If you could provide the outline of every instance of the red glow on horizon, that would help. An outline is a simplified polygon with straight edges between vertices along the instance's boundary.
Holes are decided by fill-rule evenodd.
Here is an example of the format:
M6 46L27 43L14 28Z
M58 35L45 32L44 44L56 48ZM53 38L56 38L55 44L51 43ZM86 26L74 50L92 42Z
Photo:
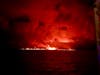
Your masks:
M57 50L57 48L55 47L50 47L49 45L45 48L48 50Z
M95 39L95 29L93 19L94 21L93 12L94 14L93 10L84 3L77 2L76 0L75 1L59 0L42 0L44 1L39 0L35 1L33 0L33 1L24 7L15 9L15 7L10 10L12 10L11 13L9 9L8 8L10 15L15 19L10 21L13 21L10 26L13 26L9 29L13 39L10 40L11 45L18 46L16 47L22 48L24 47L28 49L28 48L32 48L36 47L37 48L41 48L41 47L45 48L49 50L64 49L72 49L77 45L81 46L80 45L80 44L84 45L87 44L87 39L89 43L94 43Z

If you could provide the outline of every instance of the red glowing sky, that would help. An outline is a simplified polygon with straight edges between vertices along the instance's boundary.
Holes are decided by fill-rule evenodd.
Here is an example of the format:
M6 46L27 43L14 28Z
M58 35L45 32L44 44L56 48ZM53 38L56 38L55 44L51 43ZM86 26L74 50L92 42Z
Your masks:
M44 44L51 41L55 40L55 39L59 41L60 42L65 41L69 41L69 42L74 40L81 39L80 42L84 41L84 39L94 40L95 33L94 30L94 16L93 10L90 6L85 3L80 2L77 0L42 0L26 0L28 1L22 0L14 1L10 0L12 1L1 2L1 10L7 13L10 17L14 19L14 18L19 17L24 15L29 17L30 21L30 22L27 23L19 22L14 23L13 33L14 31L16 34L18 40L19 37L17 36L22 36L23 39L24 39L24 43L25 41L30 45L31 45L35 43L39 44L44 43ZM9 26L4 26L5 28L8 27L9 29ZM22 38L21 40L18 42L22 41Z

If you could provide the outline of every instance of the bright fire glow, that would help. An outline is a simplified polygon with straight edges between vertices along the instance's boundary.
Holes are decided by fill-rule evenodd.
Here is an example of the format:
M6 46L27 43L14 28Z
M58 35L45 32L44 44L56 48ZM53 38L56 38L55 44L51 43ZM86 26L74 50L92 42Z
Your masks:
M75 49L70 49L72 48L66 49L58 49L55 47L50 47L48 44L47 48L21 48L21 50L55 50L68 51L75 51Z
M73 49L69 48L68 51L75 51L75 49Z
M49 50L56 50L58 49L54 47L50 47L49 44L46 49Z
M58 38L59 42L67 43L74 42L74 40L63 38L64 39L60 38L59 39Z

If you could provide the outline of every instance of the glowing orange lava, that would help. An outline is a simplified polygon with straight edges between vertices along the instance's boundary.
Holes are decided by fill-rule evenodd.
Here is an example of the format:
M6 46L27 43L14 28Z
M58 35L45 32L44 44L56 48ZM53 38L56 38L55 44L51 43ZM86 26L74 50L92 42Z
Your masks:
M57 48L55 47L50 47L50 45L48 45L46 49L49 50L57 50Z

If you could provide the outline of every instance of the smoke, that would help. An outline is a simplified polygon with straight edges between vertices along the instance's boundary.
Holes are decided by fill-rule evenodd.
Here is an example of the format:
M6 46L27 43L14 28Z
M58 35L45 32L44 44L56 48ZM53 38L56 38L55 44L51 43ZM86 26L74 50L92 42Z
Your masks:
M90 41L95 39L94 38L95 33L94 30L94 23L93 10L90 6L94 4L88 1L84 1L84 2L76 0L75 1L67 0L13 0L4 1L4 0L0 2L0 11L3 12L3 13L1 13L1 19L3 20L0 20L2 23L1 29L4 28L9 34L9 44L20 47L31 47L39 45L42 43L43 44L48 44L48 41L56 39L57 40L66 39L77 40L83 41L89 39ZM93 34L90 34L91 33Z

